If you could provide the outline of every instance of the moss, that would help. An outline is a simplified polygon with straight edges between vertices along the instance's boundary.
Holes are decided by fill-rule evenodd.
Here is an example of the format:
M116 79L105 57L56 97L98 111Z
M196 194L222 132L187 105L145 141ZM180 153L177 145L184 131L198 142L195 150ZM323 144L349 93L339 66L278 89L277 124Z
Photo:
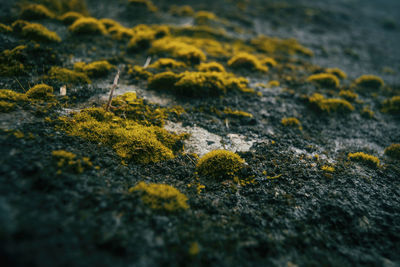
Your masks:
M299 130L302 130L302 126L300 122L297 118L291 117L287 117L289 118L283 118L281 121L282 125L287 126L294 127L298 127Z
M75 11L83 14L86 15L88 14L85 1L79 0L32 0L37 4L41 4L46 7L53 12L57 14L63 14L70 11Z
M147 184L144 182L139 182L137 185L129 189L129 193L137 192L141 194L141 200L152 209L157 210L163 210L169 212L175 212L188 209L189 205L187 203L188 198L176 188L172 186L164 184L159 184L151 183Z
M131 77L132 76L137 79L146 79L146 80L153 76L153 74L145 69L145 68L141 66L136 65L134 66L129 66L128 73Z
M104 61L95 61L88 64L87 64L83 62L79 62L75 63L74 68L75 71L78 71L86 73L89 77L98 77L106 75L115 67L112 65L107 61L103 60Z
M275 59L274 59L270 57L265 57L267 58L264 58L260 61L262 65L266 65L265 66L273 68L274 67L278 64Z
M253 55L246 53L239 53L231 58L228 62L228 66L232 68L241 69L249 69L255 71L266 72L268 71L268 67L264 66L258 59L258 58Z
M223 65L219 63L215 62L208 62L206 63L202 63L197 67L199 72L226 72L226 71Z
M169 28L166 26L161 25L161 26L156 25L150 26L142 24L136 26L132 29L133 35L133 36L128 44L128 48L132 50L140 50L149 48L153 40L161 38L169 34Z
M313 95L308 98L309 102L316 108L321 111L324 111L329 113L332 112L340 112L345 113L350 112L354 110L354 107L347 101L342 99L330 98L326 98L322 95L317 93L314 93Z
M363 75L361 76L355 80L355 84L358 88L359 87L371 89L378 89L384 86L384 81L380 77L373 75Z
M92 163L89 158L85 157L81 158L77 158L77 155L73 153L63 150L54 150L56 151L52 151L52 155L55 160L57 161L57 165L58 169L57 173L60 174L64 171L72 171L79 174L83 172L87 167L92 167Z
M17 92L11 90L5 89L0 89L0 112L9 112L14 110L19 106L24 105L25 103L29 101L26 95L26 94L17 93Z
M334 75L329 73L319 73L321 74L316 74L312 75L307 78L307 81L310 82L317 84L318 86L332 88L337 88L340 86L340 82L338 78Z
M180 75L174 73L170 71L159 73L149 78L148 83L149 88L160 90L169 90L174 87L175 83L180 79Z
M0 100L0 113L4 113L9 112L15 110L16 106L16 104L14 103L10 103L6 101Z
M195 23L198 24L209 24L210 22L215 21L217 20L217 16L214 13L206 11L199 11L197 12L196 12L194 17L195 19Z
M169 58L161 58L149 66L149 68L160 69L173 69L186 68L187 66L185 63L177 61L173 59Z
M270 37L262 35L258 37L251 40L251 44L255 46L259 50L271 55L281 54L286 55L290 55L299 54L307 56L313 56L313 52L310 49L306 48L300 44L294 39L281 39L274 37Z
M146 164L148 163L171 159L175 157L174 153L178 153L183 149L182 144L182 140L186 136L173 134L157 126L146 126L130 119L125 119L117 116L111 112L107 112L101 108L89 108L80 111L71 117L60 117L58 128L65 131L70 135L80 137L89 141L106 145L112 147L118 156L125 160L129 160L138 163Z
M204 38L209 40L222 39L228 39L228 37L226 31L222 28L217 28L204 25L200 25L202 26L186 26L172 27L172 31L173 35L178 36L182 36L196 38Z
M339 92L339 96L343 97L344 98L349 101L354 101L358 98L358 94L355 93L349 90L342 90Z
M374 118L374 112L367 106L363 108L361 112L361 115L366 118L370 119Z
M39 4L29 4L23 6L20 15L21 18L30 20L43 19L51 19L55 17L55 14L49 10L44 6Z
M143 7L152 12L157 12L158 8L154 5L152 1L148 0L129 0L129 4L138 7Z
M348 155L348 159L354 161L361 162L373 167L379 167L380 163L380 160L376 157L369 154L367 154L363 152L358 152L354 153L349 153Z
M24 36L30 39L41 42L61 42L61 38L59 37L57 33L49 30L44 26L40 24L34 23L29 23L23 27L21 32L23 36Z
M384 152L387 156L400 160L400 144L391 144L390 146L386 148Z
M25 60L25 56L24 58L26 47L28 46L20 45L10 50L6 49L0 53L0 75L3 76L11 76L25 74L25 67L22 62Z
M87 75L84 73L79 72L60 67L53 66L49 71L47 76L45 76L46 79L57 80L64 83L70 84L74 84L83 83L90 84L91 82Z
M108 30L113 27L121 27L122 25L118 22L112 19L108 18L103 18L99 20L106 28Z
M345 72L338 68L328 68L327 70L326 68L326 73L332 74L339 78L340 79L345 79L347 78L347 74Z
M29 24L31 24L27 21L23 20L17 20L15 21L11 24L11 25L13 29L13 31L17 33L21 33L23 28L24 27Z
M383 107L382 110L384 112L396 114L400 114L400 96L393 96L392 98L385 100L382 104Z
M72 11L68 12L57 18L65 24L70 25L74 23L77 20L84 17L81 13L76 12Z
M269 88L274 87L279 87L280 86L280 82L276 80L271 80L273 81L269 81L267 85Z
M224 150L214 150L202 156L196 166L199 175L211 178L218 180L227 179L231 179L244 167L245 161L238 155L236 153Z
M11 33L13 30L11 27L4 24L0 23L0 33Z
M199 246L198 242L192 242L190 245L190 246L188 250L188 254L193 257L199 254L200 250L200 246Z
M331 166L325 165L321 167L321 171L322 170L326 172L332 173L335 172L335 168Z
M170 8L169 12L173 15L178 16L193 16L195 13L192 7L188 5L178 6L176 5L172 5Z
M252 118L253 116L252 114L244 111L238 110L233 110L230 108L225 108L223 112L224 112L224 114L230 115L236 117L243 117Z
M49 86L45 84L38 84L31 88L26 92L26 96L30 99L44 100L48 100L54 98L54 96L53 91L54 93L53 87Z
M104 35L108 33L104 25L98 20L94 18L90 17L83 17L78 19L67 29L71 32L75 34L100 34Z

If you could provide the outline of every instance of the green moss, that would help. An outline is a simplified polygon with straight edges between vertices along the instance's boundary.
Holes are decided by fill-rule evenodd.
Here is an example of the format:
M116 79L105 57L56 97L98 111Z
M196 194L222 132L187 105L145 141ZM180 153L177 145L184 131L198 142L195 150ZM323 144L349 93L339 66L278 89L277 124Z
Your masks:
M92 167L92 163L89 158L85 157L81 158L78 158L76 154L63 150L54 150L56 151L52 151L52 155L55 160L57 161L57 165L58 169L57 174L61 174L64 171L71 171L79 174L84 172L83 171L88 167Z
M128 48L132 50L140 50L149 48L153 40L161 38L169 34L169 27L165 26L159 26L155 25L151 26L150 26L142 24L136 26L132 29L133 35L133 36L128 44Z
M329 112L327 113L334 112L339 112L346 113L350 112L354 110L354 107L347 101L342 99L330 98L326 98L322 95L317 93L312 94L308 99L311 105L321 111Z
M149 68L160 69L179 69L186 68L187 66L185 63L177 61L173 59L169 58L161 58L149 66Z
M384 81L380 77L373 75L363 75L361 76L355 80L355 84L358 88L359 87L371 89L378 89L384 86Z
M4 24L0 23L0 33L11 33L13 30L11 27Z
M70 25L76 21L77 20L84 17L81 13L76 12L72 11L68 12L57 18L65 24Z
M87 74L90 77L98 77L106 75L115 67L112 65L107 61L103 60L104 61L95 61L88 64L87 64L83 62L79 62L75 63L74 68L75 71L83 72Z
M302 130L302 126L300 122L297 118L291 117L287 117L289 118L283 118L281 121L282 125L287 126L293 127L297 127L300 130Z
M340 79L345 79L347 78L347 74L345 72L338 68L328 68L327 70L326 68L326 73L329 73L334 75Z
M54 96L53 91L54 93L53 87L49 86L45 84L38 84L31 88L26 92L26 96L30 99L44 100L48 100L54 98Z
M49 30L44 26L40 24L34 23L29 23L23 27L21 32L24 37L37 41L42 42L61 42L61 38L59 37L57 33Z
M50 70L49 69L48 75L43 78L54 80L57 80L64 83L71 84L83 83L90 84L91 82L87 75L84 73L79 72L60 67L53 66Z
M128 73L129 75L134 77L135 78L139 80L140 79L146 79L146 80L153 76L153 74L145 69L145 68L141 66L136 65L134 66L129 66Z
M23 105L24 103L28 102L28 97L24 94L18 93L11 90L5 89L0 89L0 112L9 112L15 110L17 106Z
M338 78L334 75L329 73L319 73L321 74L316 74L312 75L307 78L307 81L310 82L317 84L318 86L330 88L337 88L340 86L340 82Z
M195 13L192 7L188 5L179 6L175 5L172 5L170 8L169 12L173 15L178 16L193 16Z
M363 152L357 152L355 153L349 153L348 155L348 159L354 161L361 162L373 167L379 167L380 162L378 158L374 156L367 154Z
M358 98L358 94L355 93L349 90L342 90L339 92L339 96L343 97L344 98L349 101L354 101Z
M153 183L147 184L144 182L139 182L137 185L129 189L129 193L137 192L141 194L141 200L152 209L157 210L164 210L170 212L174 212L187 209L190 207L187 203L188 198L176 188L165 184L157 184Z
M246 69L255 71L266 72L268 71L268 67L264 66L258 59L258 58L253 55L246 53L242 52L232 57L228 62L228 66L232 68L241 69Z
M203 72L226 72L226 71L223 65L217 62L208 62L206 63L201 63L198 67L198 71Z
M199 161L196 166L199 175L211 178L218 180L227 179L232 179L244 166L245 161L238 155L236 153L224 150L214 150L204 155Z
M78 19L67 29L71 32L75 34L100 34L104 35L108 33L104 25L98 20L94 18L90 17L83 17Z
M0 100L0 113L4 113L9 112L15 110L16 106L16 104L14 103L10 103L6 101Z
M233 110L230 108L225 108L223 112L225 114L236 117L240 117L251 118L254 116L252 114L244 111L238 110Z
M49 10L44 6L39 4L29 4L23 6L21 12L20 17L24 19L32 20L41 19L51 19L55 17L55 14Z
M385 100L382 104L383 107L382 110L384 112L396 114L400 114L400 96L393 96L392 98Z
M25 74L25 67L22 62L25 60L24 54L27 47L28 46L20 45L10 50L6 49L0 53L0 75L3 76L13 76L18 75Z
M262 35L258 37L251 40L252 45L253 45L259 50L271 55L280 55L278 54L288 55L301 54L307 56L313 56L313 52L310 49L306 48L300 44L294 39L281 39L274 37L270 37Z
M145 8L150 11L153 12L157 12L158 8L154 5L152 1L148 0L129 0L129 4L137 7L141 7Z
M384 152L387 156L400 160L400 144L391 144L390 146L386 148Z

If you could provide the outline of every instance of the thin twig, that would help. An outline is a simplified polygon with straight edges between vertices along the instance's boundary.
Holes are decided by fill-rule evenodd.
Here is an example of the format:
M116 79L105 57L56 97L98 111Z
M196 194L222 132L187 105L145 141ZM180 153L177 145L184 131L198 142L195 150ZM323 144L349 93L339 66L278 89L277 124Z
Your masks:
M119 75L120 75L120 71L119 69L114 79L113 85L112 85L109 98L106 108L106 111L108 111L111 105L112 100L114 91L118 85Z
M145 64L144 64L143 68L147 68L151 62L151 57L149 57L151 56L147 57Z
M17 78L14 79L19 83L19 84L21 88L22 88L24 92L26 92L25 88L24 88Z

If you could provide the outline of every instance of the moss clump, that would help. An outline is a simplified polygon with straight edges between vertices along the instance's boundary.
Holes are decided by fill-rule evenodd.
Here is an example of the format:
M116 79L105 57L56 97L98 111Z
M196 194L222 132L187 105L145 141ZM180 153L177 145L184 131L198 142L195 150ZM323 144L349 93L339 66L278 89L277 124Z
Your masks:
M370 89L378 89L385 85L383 79L377 76L373 75L363 75L358 78L354 82L357 87L360 87Z
M338 78L334 75L329 73L319 73L321 74L316 74L312 75L307 78L307 81L310 82L317 84L318 86L332 88L337 88L340 86L340 82Z
M216 21L217 19L217 17L214 13L206 11L199 11L195 13L195 23L198 24L208 24L213 21Z
M11 24L11 25L13 29L13 31L17 33L21 33L23 28L24 27L29 24L31 24L27 21L23 20L17 20L15 21Z
M10 50L6 49L0 53L0 76L11 76L25 74L25 67L22 62L25 60L25 51L27 47L28 46L20 45Z
M139 182L137 185L129 189L129 193L138 192L141 194L141 200L152 209L157 210L164 210L168 212L174 212L187 209L190 207L187 203L188 198L176 188L172 186L164 184L157 184L153 183L147 184L144 182Z
M21 18L30 20L43 19L51 19L55 17L55 14L49 10L44 6L39 4L29 4L23 6L20 15Z
M361 116L364 116L362 117L370 119L374 118L374 113L367 105L365 108L364 106L361 112Z
M54 93L53 87L49 86L45 84L38 84L31 88L26 92L26 96L30 99L44 100L48 100L54 98L54 96L53 91Z
M297 118L291 117L287 117L289 118L283 118L281 121L282 125L287 126L294 127L298 127L299 130L302 130L302 126L300 122Z
M74 68L75 71L83 72L87 74L90 77L98 77L103 76L108 74L111 69L116 68L107 61L103 60L104 61L95 61L88 64L87 64L83 62L79 62L75 63Z
M72 171L79 174L84 172L82 171L84 171L86 167L90 167L93 165L89 158L85 157L81 158L77 158L77 155L73 153L63 150L54 150L56 151L52 151L52 155L55 160L57 161L57 165L58 169L57 174L61 174L63 170L64 171Z
M173 59L169 58L161 58L149 66L149 68L160 69L179 69L186 68L187 66L185 63L177 61Z
M157 12L158 8L154 5L152 1L148 0L129 0L129 4L137 7L141 7L145 8L150 11L153 12Z
M131 77L132 76L138 80L143 79L147 80L148 79L153 76L153 74L145 69L144 67L137 65L133 66L129 66L128 73Z
M386 148L384 152L387 156L400 160L400 144L391 144L390 146Z
M258 37L251 40L251 44L255 46L259 50L271 55L281 54L285 55L289 55L300 54L307 56L313 56L313 52L309 49L304 47L300 44L294 39L281 39L274 37L270 37L262 35Z
M264 58L260 61L262 65L266 65L265 66L273 68L274 67L278 64L276 60L270 57L265 57L267 58Z
M13 30L11 27L4 24L0 23L0 33L11 33Z
M34 23L29 23L23 27L21 32L24 37L37 41L42 42L61 42L61 38L56 34L58 33L49 30L44 26L40 24Z
M382 110L384 112L395 114L400 114L400 96L393 96L392 98L385 100L382 104L383 107Z
M72 136L80 137L92 142L99 143L112 147L116 153L122 159L144 164L175 158L175 153L179 153L183 149L182 142L184 135L175 135L158 126L146 126L130 119L124 119L111 112L107 112L101 108L89 108L80 111L71 117L62 117L59 119L60 123L58 128L65 131Z
M322 170L326 172L331 173L335 172L335 168L331 166L325 165L321 167L321 171Z
M219 63L215 62L209 62L205 63L201 63L198 67L198 71L203 72L226 72L226 71L223 65Z
M159 26L155 25L151 26L150 26L142 24L135 26L132 30L133 36L128 44L128 48L132 50L139 50L146 49L150 47L152 41L163 37L169 34L169 27L168 27L164 25Z
M225 112L223 113L231 116L238 117L252 118L253 116L252 114L244 111L238 110L233 110L230 108L225 108L223 112Z
M16 106L16 104L15 103L11 103L1 100L0 101L0 113L4 113L9 112L15 110Z
M353 92L349 90L342 90L339 92L339 96L343 97L344 98L349 101L353 101L357 99L358 98L358 94Z
M313 95L308 98L309 102L316 108L321 111L324 111L329 113L332 112L341 112L345 113L350 112L354 110L354 107L347 101L342 99L330 98L326 98L322 95L317 93L314 93Z
M84 73L79 72L60 67L53 66L50 70L49 69L48 75L43 78L54 80L57 80L64 83L70 84L74 84L83 83L90 84L91 82L87 75Z
M195 13L192 7L188 5L178 6L176 5L172 5L170 8L169 12L173 15L178 16L193 16Z
M78 19L67 29L71 32L75 34L100 34L104 35L108 33L104 25L98 20L94 18L90 17L83 17Z
M328 68L327 70L326 68L326 73L332 74L339 78L340 79L345 79L347 78L347 74L345 72L338 68Z
M229 179L235 178L234 177L244 166L245 161L238 155L236 153L224 150L214 150L204 155L199 161L196 166L198 173L202 176L208 177L219 180L230 178Z
M11 90L5 89L0 89L0 112L9 112L15 110L16 107L25 103L28 101L26 94L23 94L15 92Z
M46 7L53 12L59 14L63 14L70 11L74 11L87 15L88 13L85 1L79 0L35 0L29 2L34 2L38 4L41 4Z
M269 81L267 85L269 88L275 87L279 87L280 86L280 82L276 80L271 80L273 81Z
M76 21L77 20L84 17L81 13L76 12L72 11L68 12L57 18L65 24L70 25Z
M197 64L201 62L206 60L206 57L202 50L199 49L195 46L187 44L169 37L167 37L154 41L151 48L148 52L155 54L169 54L173 57L181 59L188 63Z
M247 53L239 53L231 58L228 62L228 66L232 68L241 69L249 69L255 71L266 72L268 71L268 67L264 66L255 56Z
M379 167L380 161L378 158L369 154L367 154L363 152L358 152L354 153L350 153L348 154L348 158L349 160L361 162L366 164L372 167Z

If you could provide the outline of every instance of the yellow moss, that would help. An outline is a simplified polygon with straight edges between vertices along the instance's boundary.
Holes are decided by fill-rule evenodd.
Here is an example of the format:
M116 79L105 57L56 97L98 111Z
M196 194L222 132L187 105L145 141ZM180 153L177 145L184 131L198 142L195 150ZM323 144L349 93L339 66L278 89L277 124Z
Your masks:
M400 144L391 144L390 146L386 148L384 152L387 156L400 160Z
M374 167L379 167L380 163L380 160L376 157L369 154L367 154L363 152L358 152L354 153L350 153L348 154L348 158L349 160L361 162Z
M25 68L22 62L23 61L24 61L23 53L27 46L21 45L20 45L10 50L6 49L0 53L0 75L5 76L11 76L23 74L25 73Z
M308 56L313 56L313 52L309 49L304 47L300 44L294 39L281 39L274 37L270 37L262 35L258 37L251 40L252 45L253 45L258 49L271 55L276 54L284 54L289 55L300 54Z
M111 112L107 112L101 108L89 108L80 111L79 113L74 114L72 118L64 117L59 118L60 124L58 127L66 132L70 135L80 137L92 142L99 143L112 147L118 156L120 156L124 161L128 160L144 164L166 160L174 158L174 153L178 153L183 149L182 140L186 135L175 135L158 126L146 126L130 119L124 119L115 115Z
M16 106L28 101L26 94L23 94L15 92L11 90L5 89L0 89L0 112L9 112L15 110Z
M103 18L99 20L101 21L99 22L103 23L103 24L106 28L108 30L113 27L121 27L122 25L118 22L112 19L108 18Z
M132 66L130 65L128 70L128 74L136 78L137 79L148 79L154 75L150 72L145 70L146 69L141 66L137 66L139 65Z
M355 93L349 90L342 90L339 92L339 96L340 96L348 100L349 101L353 101L357 99L358 98L358 94Z
M384 84L384 81L380 77L373 75L363 75L361 76L355 80L355 85L359 87L367 88L372 89L377 89L381 88Z
M203 62L197 67L199 72L226 72L226 71L223 65L219 63L215 62L206 62L208 63Z
M57 80L64 83L71 84L83 83L90 84L91 82L87 75L84 73L79 72L60 67L53 66L49 71L47 76L45 76L46 79Z
M261 61L261 64L272 68L273 66L274 68L277 64L276 60L270 57L265 57L267 58L263 58Z
M302 126L300 122L297 118L291 117L287 117L289 118L283 118L281 121L282 125L286 126L297 127L298 127L299 130L302 130Z
M56 34L58 33L49 30L44 26L40 24L34 23L28 23L23 27L21 32L23 36L36 41L51 42L61 42L61 38Z
M11 24L11 25L13 29L13 31L17 33L21 33L23 28L24 27L29 24L31 24L27 21L23 20L17 20L15 21Z
M198 24L207 24L213 21L217 20L217 16L214 13L206 11L198 11L197 13L196 11L194 18L195 16L195 23Z
M82 173L86 167L90 167L93 165L89 158L85 157L81 158L78 159L76 154L63 150L54 150L56 151L52 151L52 155L57 161L57 165L58 169L57 174L61 174L63 169L64 170L71 170L77 173Z
M253 71L267 72L269 68L265 66L260 62L256 56L246 53L239 53L231 58L228 62L228 66L232 68L237 68L255 70Z
M321 167L321 171L322 170L326 172L332 173L335 172L335 168L331 166L325 165Z
M168 27L164 25L153 25L151 26L147 25L141 24L136 26L132 29L133 35L128 45L128 48L132 50L136 50L145 49L149 48L153 40L161 38L169 34L169 27Z
M75 34L100 34L104 35L108 33L104 25L98 20L94 18L90 17L82 17L78 19L67 29L71 32Z
M176 37L183 36L187 37L186 36L194 38L202 38L216 41L216 39L221 39L228 38L226 31L222 28L217 28L204 25L200 25L202 26L176 26L171 28L172 30L173 35L178 36Z
M382 107L383 105L382 111L385 112L396 114L400 114L400 96L394 96L391 98L386 100L382 103Z
M363 108L361 112L361 115L366 118L370 118L368 119L374 118L374 112L367 106Z
M334 75L340 79L345 79L347 78L347 74L345 72L338 68L328 68L327 70L326 68L326 73L329 73Z
M267 86L271 88L272 87L279 87L280 86L280 82L276 80L271 80L273 81L269 81L267 85Z
M329 113L332 112L350 112L354 110L354 108L348 101L341 99L330 98L326 98L322 95L317 93L314 93L313 95L308 98L309 102L318 109L322 111L325 111Z
M129 28L128 28L121 26L113 26L108 29L108 33L110 34L112 38L116 40L129 39L133 37L134 35L133 31Z
M143 7L152 12L157 12L158 8L154 5L152 1L148 0L129 0L129 3L134 6L141 7Z
M88 11L87 13L86 5L85 1L79 0L34 0L33 2L38 3L36 4L41 4L46 7L53 12L59 14L63 14L70 11L74 11L87 15Z
M338 78L334 75L329 73L319 73L321 74L316 74L312 75L307 78L307 81L310 82L317 84L318 86L332 88L337 88L340 86L340 82Z
M199 251L200 253L200 248L198 242L192 242L189 248L188 252L190 256L194 256L198 255Z
M157 210L164 210L170 212L174 212L187 209L190 207L187 203L188 198L176 188L172 186L164 184L159 184L151 183L147 184L144 182L139 182L137 185L129 189L129 193L138 192L141 194L141 200L152 209Z
M69 25L73 23L77 20L83 17L84 17L81 13L75 12L73 11L71 11L64 14L58 18L59 20L68 25Z
M232 179L244 166L245 162L240 156L233 152L228 151L224 150L214 150L202 156L196 166L199 175L216 179L220 180L228 178Z
M195 13L192 7L188 5L179 6L175 5L172 5L170 8L169 12L173 15L180 16L193 16Z
M45 100L49 100L53 98L54 98L54 96L53 91L54 93L53 87L49 86L45 84L38 84L31 88L26 92L26 96L30 99Z
M1 100L0 101L0 113L10 112L11 111L15 110L16 106L16 104L15 103L11 103Z
M176 61L176 60L169 58L161 58L149 66L149 68L162 69L173 69L186 68L187 66L185 63Z
M51 19L55 17L55 14L49 10L44 6L39 4L29 4L23 6L20 15L21 18L30 20L43 19L47 19L47 18Z
M9 33L13 31L13 29L11 27L4 24L0 23L0 33Z
M83 62L78 62L74 64L74 70L77 71L84 72L90 77L97 77L107 75L111 69L116 68L107 61L103 60L104 61L95 61L88 64L87 64Z
M243 117L252 118L253 116L252 114L244 111L238 110L233 110L230 108L225 108L223 112L228 115L232 115L238 117Z

